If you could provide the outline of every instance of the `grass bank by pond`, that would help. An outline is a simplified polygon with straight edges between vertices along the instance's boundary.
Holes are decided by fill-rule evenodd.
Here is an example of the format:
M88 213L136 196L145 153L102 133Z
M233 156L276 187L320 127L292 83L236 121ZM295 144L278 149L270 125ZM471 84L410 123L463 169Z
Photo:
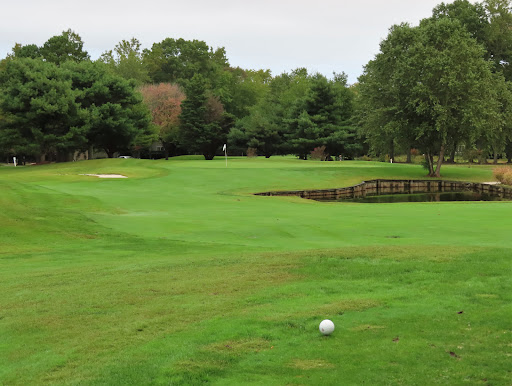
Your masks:
M407 203L374 205L323 203L289 197L257 197L252 193L271 190L316 189L348 186L374 178L424 178L425 172L420 166L366 162L307 162L285 157L265 159L230 158L227 169L222 158L206 162L190 156L164 161L125 159L89 161L22 168L0 167L0 292L0 384L170 384L194 384L208 381L221 384L259 383L264 384L414 383L509 383L511 237L512 202ZM446 180L492 181L491 167L445 166L443 170ZM317 324L327 317L337 325L333 336L321 337ZM79 174L122 174L129 178L109 180Z

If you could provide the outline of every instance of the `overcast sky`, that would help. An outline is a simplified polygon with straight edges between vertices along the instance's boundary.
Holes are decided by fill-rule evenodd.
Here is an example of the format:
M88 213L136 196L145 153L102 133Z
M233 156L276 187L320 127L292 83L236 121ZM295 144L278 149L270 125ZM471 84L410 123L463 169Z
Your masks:
M50 37L70 28L81 36L90 55L95 59L104 51L112 49L120 40L135 37L142 43L143 48L150 48L152 43L161 41L166 37L203 40L212 47L225 47L231 65L254 69L270 69L274 75L300 67L306 67L312 71L317 71L329 76L334 72L346 72L349 76L349 82L353 83L362 72L362 68L379 51L379 42L386 37L389 28L394 24L406 22L416 25L420 19L430 16L432 10L441 0L220 0L136 0L91 0L87 1L61 0L9 0L2 4L2 20L0 24L0 57L4 58L16 43L41 45Z

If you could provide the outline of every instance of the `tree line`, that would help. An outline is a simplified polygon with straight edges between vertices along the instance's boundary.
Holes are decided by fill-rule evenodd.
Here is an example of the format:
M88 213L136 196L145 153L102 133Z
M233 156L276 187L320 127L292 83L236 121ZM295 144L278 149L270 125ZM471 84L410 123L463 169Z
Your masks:
M358 87L361 116L361 129L374 151L389 153L391 158L398 151L408 151L413 147L425 154L425 164L431 176L440 176L441 167L447 155L453 162L457 149L461 147L492 154L496 163L499 154L506 152L510 162L512 155L512 16L510 0L486 0L482 3L473 4L465 0L457 0L450 4L441 4L434 9L432 16L421 21L418 27L402 24L393 26L380 46L380 52L366 66Z
M71 151L93 148L104 150L111 157L117 152L142 151L158 140L166 157L181 154L200 154L211 160L226 142L231 152L269 156L277 154L294 154L304 159L314 155L327 160L332 154L351 158L367 154L393 157L416 149L425 155L425 164L431 176L438 176L445 158L453 159L457 149L492 154L495 160L501 155L512 159L512 68L512 12L510 0L489 0L473 4L466 0L457 0L450 4L442 3L416 27L406 24L394 25L380 45L380 52L366 65L358 83L349 86L345 73L335 73L329 78L302 68L273 76L269 70L247 70L230 66L224 48L211 48L204 41L167 38L145 50L136 38L122 41L95 61L91 60L79 35L70 30L51 38L41 46L17 44L6 58L0 62L0 153L6 155L45 156L51 160L67 160Z

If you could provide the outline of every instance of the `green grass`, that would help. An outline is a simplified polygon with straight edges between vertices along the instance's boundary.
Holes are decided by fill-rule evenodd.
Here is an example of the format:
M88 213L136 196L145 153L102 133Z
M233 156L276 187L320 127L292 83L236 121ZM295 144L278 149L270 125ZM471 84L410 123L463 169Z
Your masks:
M227 169L222 158L204 162L197 157L180 157L167 161L125 159L88 161L31 167L0 167L0 385L51 384L198 384L207 382L223 385L256 384L510 384L511 328L512 202L399 203L386 204L322 203L291 197L264 197L252 195L262 191L340 187L375 178L425 178L421 166L367 162L307 162L285 157L262 159L231 158ZM492 166L443 166L443 178L457 180L492 181ZM337 328L331 337L322 337L317 326L325 317L333 320ZM79 175L86 173L121 173L129 179L108 180Z

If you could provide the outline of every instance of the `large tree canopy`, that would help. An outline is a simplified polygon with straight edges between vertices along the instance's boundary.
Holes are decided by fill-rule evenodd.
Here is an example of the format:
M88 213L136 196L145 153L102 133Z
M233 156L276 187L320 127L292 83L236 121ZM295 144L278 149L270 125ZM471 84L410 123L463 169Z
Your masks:
M137 39L133 38L129 40L123 40L116 45L114 49L106 52L102 54L100 60L109 65L110 69L116 74L121 76L126 79L135 81L139 86L149 82L150 79L146 67L143 62L141 46L140 42Z
M166 160L171 155L173 155L180 144L180 134L179 130L180 124L181 105L186 96L179 85L167 83L161 83L157 85L146 85L140 88L141 93L145 103L148 107L151 113L154 125L158 126L158 137L164 148Z
M348 88L346 74L335 74L331 80L320 74L309 75L305 69L301 68L288 73L284 73L268 81L267 89L260 99L250 110L250 114L239 120L236 128L230 133L229 140L239 148L248 147L268 157L274 154L294 153L305 159L315 147L325 146L331 154L344 154L352 157L361 147L355 144L356 127L352 126L351 121L353 114L353 91Z
M109 158L116 152L129 149L135 139L142 134L152 136L150 129L151 116L148 109L142 102L142 96L135 90L135 84L109 72L102 63L95 63L89 62L75 63L69 62L63 67L71 73L73 89L77 91L77 100L87 113L87 136L90 144L95 147L104 149Z
M476 41L485 47L484 57L494 63L493 71L502 72L508 81L512 80L512 72L511 68L512 60L512 6L510 0L486 0L481 3L471 3L467 0L458 0L448 4L442 3L433 10L432 19L447 18L453 20L458 20Z
M246 70L239 68L232 68L224 67L217 72L217 76L213 85L215 94L220 98L227 112L232 114L239 119L241 119L249 115L252 107L265 97L268 92L270 82L272 78L269 70Z
M305 160L309 154L315 147L326 146L329 153L334 154L347 151L348 147L346 143L353 135L347 127L347 120L352 116L351 93L346 86L346 76L337 76L331 81L322 75L316 74L310 79L310 87L303 98L297 101L294 112L288 122L288 131L286 135L291 150Z
M497 105L492 93L493 83L489 63L484 60L484 48L473 39L459 21L446 18L425 20L417 27L413 29L406 25L399 26L392 28L388 37L381 45L381 52L366 66L364 75L360 78L361 84L361 97L365 106L363 122L371 140L383 132L385 136L401 136L405 133L411 133L417 145L425 154L430 175L438 178L447 148L457 141L472 143L485 126L485 118L496 111ZM437 165L434 165L434 155L438 156ZM377 102L377 98L382 98L384 102Z
M452 3L442 3L435 7L433 11L432 18L435 19L448 18L454 20L458 20L463 26L477 42L485 46L486 45L489 26L489 22L484 4L480 3L472 3L467 0L456 0Z
M237 127L230 134L229 139L230 145L237 147L245 151L249 147L255 149L258 153L269 157L274 154L284 153L289 150L291 146L286 146L284 137L288 121L293 115L296 104L303 99L310 86L310 77L304 68L294 70L290 73L285 73L268 80L267 89L249 110L250 114L237 121Z
M90 146L104 149L110 157L117 151L129 149L135 139L144 136L151 136L149 129L150 115L140 96L135 90L133 84L108 72L101 63L93 63L89 61L77 63L70 61L59 67L55 64L38 59L24 58L17 58L6 62L4 70L0 72L0 110L3 116L0 122L0 139L5 152L21 155L40 156L44 155L50 159L66 160L71 152L78 150L84 150Z
M195 74L200 74L207 80L211 82L219 68L227 67L228 65L224 48L219 48L215 50L207 45L204 41L166 38L161 43L154 43L150 50L144 50L144 62L146 65L151 79L154 83L167 82L180 84L184 86L192 79Z
M413 146L417 146L415 128L421 123L413 105L409 103L410 92L417 82L413 73L413 68L405 63L407 53L410 53L414 46L419 40L419 29L410 27L407 23L391 27L388 37L382 42L380 48L381 52L377 54L375 60L369 62L366 66L364 74L360 77L359 92L359 104L361 116L362 131L369 141L372 151L377 154L388 154L393 161L395 152L398 148L407 151Z
M212 160L216 154L221 145L226 142L227 135L234 122L234 118L231 114L225 113L222 105L219 99L208 93L206 80L200 75L196 74L189 83L188 87L185 90L186 94L186 98L182 104L182 111L180 117L180 133L181 143L190 150L188 151L202 153L206 160Z
M81 62L89 59L89 55L83 48L83 42L80 36L69 28L68 30L63 31L61 35L54 36L46 41L39 51L43 58L47 61L59 65L67 61Z
M502 72L508 81L512 81L512 4L510 0L485 0L484 2L489 22L486 39L486 47L490 57L494 62L497 70Z
M86 144L86 128L83 111L77 99L77 92L72 89L70 73L62 70L54 64L35 59L21 58L6 62L5 70L0 73L0 109L4 114L4 118L1 122L0 131L0 142L14 154L38 156L44 154L52 158L58 157L72 150L85 148Z

